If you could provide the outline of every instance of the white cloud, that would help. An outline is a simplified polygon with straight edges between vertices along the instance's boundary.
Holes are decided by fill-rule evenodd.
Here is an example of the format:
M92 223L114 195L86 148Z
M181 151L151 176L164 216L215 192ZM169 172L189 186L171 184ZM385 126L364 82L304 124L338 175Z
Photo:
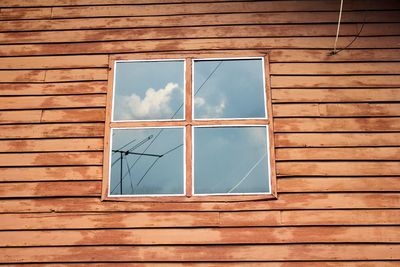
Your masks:
M197 112L201 118L210 118L221 117L224 113L226 105L225 104L225 100L221 99L219 103L216 105L212 105L208 104L204 98L197 96L196 96L194 100L194 104L197 109Z
M170 104L173 92L179 88L177 83L168 83L165 87L158 90L152 88L148 88L143 99L139 96L135 94L129 96L125 96L122 103L124 112L123 119L153 119L168 118L168 116L173 114Z

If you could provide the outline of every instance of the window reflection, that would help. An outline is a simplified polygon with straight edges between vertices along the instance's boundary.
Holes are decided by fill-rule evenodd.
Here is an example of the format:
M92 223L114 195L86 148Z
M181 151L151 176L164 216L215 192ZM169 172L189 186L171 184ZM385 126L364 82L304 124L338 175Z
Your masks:
M268 175L267 129L263 126L240 126L235 127L194 127L194 190L195 194L222 194L265 193L269 192Z
M259 118L265 118L265 95L264 84L263 63L262 59L249 59L235 60L194 60L194 119L212 119Z
M111 170L110 195L144 195L165 194L172 195L184 193L184 161L183 128L144 128L142 129L113 129L112 134Z
M136 61L118 62L116 63L114 111L113 112L113 121L126 120L148 120L183 119L184 110L183 106L184 100L184 61L173 61Z

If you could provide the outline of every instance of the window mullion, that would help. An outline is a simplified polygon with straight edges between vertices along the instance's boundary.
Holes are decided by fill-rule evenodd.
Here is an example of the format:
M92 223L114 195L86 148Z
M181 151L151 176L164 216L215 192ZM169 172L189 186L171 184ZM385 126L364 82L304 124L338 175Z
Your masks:
M185 71L186 69L185 76L185 109L186 131L186 135L185 139L186 145L186 179L185 183L186 191L186 196L191 198L193 190L193 185L192 180L193 182L192 173L193 166L192 157L192 137L193 139L192 132L193 134L192 125L192 120L193 116L192 111L192 105L193 101L192 94L193 91L192 86L192 59L188 57L185 61L186 66Z

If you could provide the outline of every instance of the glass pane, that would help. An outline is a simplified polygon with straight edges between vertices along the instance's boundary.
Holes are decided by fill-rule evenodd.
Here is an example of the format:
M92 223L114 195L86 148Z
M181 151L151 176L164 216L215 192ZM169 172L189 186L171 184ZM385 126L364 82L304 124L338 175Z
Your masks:
M194 174L195 194L224 194L257 193L265 193L269 192L269 177L266 127L260 126L249 127L194 127Z
M260 59L248 59L244 60L202 60L194 61L194 119L219 118L231 119L238 118L265 118L265 96L263 68L263 61Z
M117 62L115 73L115 97L113 105L114 108L113 115L113 121L124 120L151 120L174 119L183 119L184 87L184 61L132 61L128 62Z
M148 128L144 129L113 129L112 134L111 170L110 195L147 195L170 194L184 194L184 145L183 147L184 133L183 128Z

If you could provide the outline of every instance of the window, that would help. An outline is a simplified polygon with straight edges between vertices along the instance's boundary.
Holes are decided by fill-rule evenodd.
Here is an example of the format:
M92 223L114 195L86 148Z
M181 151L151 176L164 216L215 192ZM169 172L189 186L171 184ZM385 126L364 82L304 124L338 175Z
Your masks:
M121 60L117 57L112 61L110 75L110 86L113 90L108 96L105 144L105 154L103 198L141 201L231 201L272 198L275 191L275 176L270 101L270 92L266 82L267 58L258 56L240 57L206 57L177 59L167 55L161 59L128 59Z

